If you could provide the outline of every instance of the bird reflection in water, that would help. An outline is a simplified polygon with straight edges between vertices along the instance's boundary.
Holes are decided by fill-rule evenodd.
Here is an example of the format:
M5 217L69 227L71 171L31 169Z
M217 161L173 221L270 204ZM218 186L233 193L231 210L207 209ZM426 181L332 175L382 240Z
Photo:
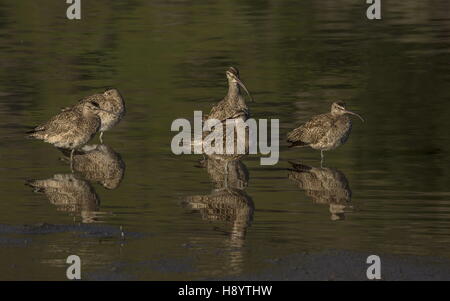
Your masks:
M73 174L55 174L52 178L40 180L30 180L25 183L29 186L32 187L34 192L45 194L51 204L57 206L59 211L77 213L81 216L82 222L87 223L95 222L96 214L99 209L100 201L98 196L91 184L89 182L79 178Z
M296 183L300 189L304 190L306 195L312 198L313 202L319 204L329 204L329 208L331 215L331 220L341 220L345 219L345 211L353 208L351 201L352 192L349 186L348 180L342 172L336 169L328 168L318 168L296 163L290 162L292 166L289 170L288 178Z
M75 152L73 156L73 170L88 181L101 184L105 189L114 189L119 186L124 176L125 169L125 165L120 155L114 151L111 147L104 144L97 145L86 145L80 150ZM65 156L64 160L70 163L70 154L65 150L61 150Z
M253 218L254 206L252 198L244 191L248 184L249 174L245 165L239 160L226 161L208 158L200 162L206 170L213 185L212 193L205 195L195 195L186 197L183 202L184 206L200 213L203 219L212 222L224 222L232 225L231 230L229 234L228 247L230 247L230 267L231 271L239 272L243 256L242 251L248 227L250 226Z
M39 180L30 180L26 181L26 185L32 187L34 192L45 194L51 203L57 206L60 211L73 213L80 216L83 223L89 223L98 222L98 217L105 213L99 211L100 207L100 200L92 184L97 182L107 189L116 189L120 184L124 176L125 165L120 155L107 145L101 145L87 145L73 154L73 173L65 174L57 174L50 178ZM65 156L63 160L70 164L70 151L62 150Z

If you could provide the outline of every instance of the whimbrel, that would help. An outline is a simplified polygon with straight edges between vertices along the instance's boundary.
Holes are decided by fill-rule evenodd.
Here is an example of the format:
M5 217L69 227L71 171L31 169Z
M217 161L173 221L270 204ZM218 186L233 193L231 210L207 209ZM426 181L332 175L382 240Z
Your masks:
M240 79L239 75L239 71L234 67L230 67L226 72L227 77L229 86L227 95L218 103L212 108L209 114L204 119L215 119L219 120L223 122L228 119L232 119L241 118L245 121L250 117L250 113L245 101L244 97L241 93L241 87L247 93L252 101L254 101L250 93L246 87Z
M308 146L314 149L321 151L321 165L323 161L323 151L333 150L346 142L350 134L352 126L352 123L347 114L355 115L363 121L365 120L359 115L353 112L346 110L345 103L341 102L334 102L331 107L331 112L315 116L310 120L304 124L288 133L287 138L288 136L287 142L292 143L288 147L293 147L297 146L301 147Z
M106 111L101 111L98 115L101 121L100 134L99 138L101 143L103 143L102 137L104 132L109 130L113 127L120 122L125 115L126 111L125 104L124 100L120 93L117 89L109 89L103 93L91 95L80 100L74 107L82 105L87 102L94 101L99 104L99 107ZM73 107L63 108L63 111L66 110L73 108ZM108 112L114 113L115 114L106 113Z
M28 132L29 136L27 137L38 139L54 145L56 148L70 149L71 153L70 157L72 162L74 150L84 145L89 141L90 141L100 128L101 122L99 116L98 116L100 112L108 112L108 114L114 114L100 108L98 103L93 101L89 101L78 106L65 110L52 118L47 122L39 126Z
M247 154L249 145L248 128L245 129L246 135L245 144L243 147L244 153L238 152L237 139L238 135L236 130L234 128L234 133L228 133L226 125L227 120L233 120L237 128L239 124L239 121L245 121L251 116L244 97L241 92L241 88L247 93L252 101L254 101L250 93L244 84L240 79L238 70L234 67L231 67L225 72L228 80L228 93L222 100L213 107L208 115L204 117L204 122L212 119L219 120L223 125L223 141L222 139L223 147L223 153L214 153L211 157L225 161L225 162L239 159ZM225 152L226 148L227 139L233 139L234 150L231 152ZM212 132L205 132L203 138L207 137ZM225 164L225 169L228 169Z
M114 189L119 186L124 176L125 170L125 164L120 155L109 146L105 144L100 144L96 145L86 145L74 152L73 157L73 170L81 175L85 179L91 182L97 182L107 189ZM69 155L67 150L61 150L65 156Z
M291 162L292 167L289 171L288 178L297 184L300 189L304 190L306 194L316 203L321 204L328 204L330 211L332 220L339 220L344 218L345 208L351 208L351 199L352 193L347 179L341 171L330 168L318 168Z
M59 210L67 212L76 212L81 215L83 222L87 223L95 221L95 214L99 209L100 200L94 189L90 183L77 177L73 174L56 174L51 178L40 180L28 180L25 184L33 188L33 192L46 194L46 196L52 204L57 206Z

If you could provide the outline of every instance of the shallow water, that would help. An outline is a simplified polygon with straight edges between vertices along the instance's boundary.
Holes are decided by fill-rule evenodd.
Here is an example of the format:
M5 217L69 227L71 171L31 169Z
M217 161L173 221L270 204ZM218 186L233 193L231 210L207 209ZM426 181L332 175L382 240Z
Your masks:
M82 258L84 277L92 279L210 279L253 274L265 268L272 259L302 252L316 252L333 249L382 254L416 255L450 259L450 176L449 171L450 81L450 4L446 1L383 1L383 20L374 22L365 19L366 5L350 1L217 1L211 4L188 1L129 1L125 4L102 1L84 3L82 21L68 21L65 17L66 1L21 1L5 0L0 3L0 170L0 263L1 279L65 279L66 257L74 253ZM192 195L209 195L214 187L205 169L196 167L201 156L175 156L170 152L171 124L176 117L192 119L194 110L206 111L226 93L225 69L234 64L257 102L249 104L254 118L280 118L281 160L276 166L260 166L258 156L251 156L242 160L249 172L248 186L242 191L252 200L245 208L245 222L236 226L236 217L212 218L183 204ZM71 174L59 151L46 143L24 139L24 132L84 96L102 91L107 87L117 87L127 103L127 116L118 126L104 135L105 144L119 154L126 166L123 180L117 188L108 190L98 183L91 184L101 204L82 211L52 204L46 195L36 193L24 183L31 179L48 179L57 174ZM367 122L354 121L353 131L346 145L325 154L324 167L340 171L348 183L352 198L345 205L329 204L332 195L321 197L303 189L289 176L290 160L318 168L321 153L308 149L288 149L284 139L287 132L313 115L328 111L331 101L345 100L349 109L359 112Z

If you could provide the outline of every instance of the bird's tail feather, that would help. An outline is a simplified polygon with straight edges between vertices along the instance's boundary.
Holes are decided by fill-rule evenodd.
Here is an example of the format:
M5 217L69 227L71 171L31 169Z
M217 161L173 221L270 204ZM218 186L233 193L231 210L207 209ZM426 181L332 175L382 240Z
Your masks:
M288 145L288 148L297 147L304 147L308 146L308 143L307 143L300 141L294 141L288 140L287 142L292 144Z
M41 127L36 127L31 130L25 132L25 134L27 134L26 138L31 139L44 139L42 138L45 131L45 128Z
M291 161L287 161L292 165L293 171L304 172L311 170L312 168L309 166L298 163L297 163Z
M28 134L32 134L38 132L44 131L46 129L42 126L32 126L34 127L27 127L30 129L24 133Z
M33 130L27 131L26 130L25 134L34 134L36 132L33 128Z
M33 188L33 192L37 193L41 193L45 192L45 189L42 187L41 187L38 185L36 180L27 179L24 184L29 187Z

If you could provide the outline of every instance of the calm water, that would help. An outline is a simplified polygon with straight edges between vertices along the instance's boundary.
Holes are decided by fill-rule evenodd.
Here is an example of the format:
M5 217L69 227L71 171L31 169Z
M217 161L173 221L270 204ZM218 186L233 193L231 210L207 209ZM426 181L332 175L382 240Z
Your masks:
M68 21L65 17L66 1L30 1L2 0L0 4L0 189L0 279L64 279L67 255L76 254L82 258L84 277L94 279L201 279L245 275L263 270L272 259L301 252L316 252L333 249L385 254L418 255L450 258L450 174L449 169L450 129L450 22L448 1L383 1L383 21L371 22L365 19L365 1L217 1L208 4L195 1L128 1L126 5L106 0L83 2L83 21ZM236 65L257 103L249 103L254 118L280 118L282 139L280 162L274 166L260 166L257 156L245 158L243 163L249 174L247 187L239 191L246 201L235 208L200 210L190 208L185 203L191 196L210 195L214 188L206 169L197 167L200 156L175 156L170 152L171 124L175 118L192 118L194 110L208 111L226 92L225 69L231 65ZM104 142L120 155L126 166L124 179L116 189L108 190L96 183L91 184L101 204L82 209L52 204L46 195L35 193L23 183L30 179L47 179L59 174L70 174L70 167L61 160L62 154L49 144L24 139L24 132L84 96L102 91L107 87L117 87L124 95L128 112L122 123L104 135ZM343 203L331 193L320 194L303 190L291 175L289 160L319 168L320 153L309 149L288 149L284 141L287 131L307 120L310 116L328 111L330 103L337 99L346 101L349 108L361 114L367 122L354 121L354 128L348 143L325 156L325 166L349 182L340 191L352 198ZM121 239L120 226L124 228L125 238Z

